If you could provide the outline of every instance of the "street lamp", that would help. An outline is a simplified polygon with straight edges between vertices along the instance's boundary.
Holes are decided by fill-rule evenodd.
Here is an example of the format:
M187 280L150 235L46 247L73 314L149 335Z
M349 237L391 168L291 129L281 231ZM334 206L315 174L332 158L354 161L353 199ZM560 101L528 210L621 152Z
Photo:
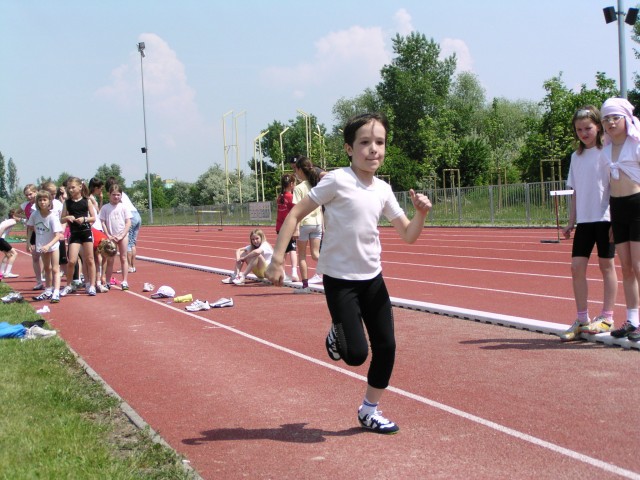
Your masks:
M239 142L238 130L237 123L237 119L242 115L246 114L246 110L243 111L234 116L235 139L236 151L237 170L238 178L239 196L240 204L244 203L243 202L242 197L242 183L241 174ZM245 117L245 126L246 124L246 116ZM246 131L245 136L246 138Z
M265 200L264 194L263 169L263 161L261 143L262 138L268 134L268 131L264 131L259 134L254 140L254 168L256 179L256 201L259 202L260 201L259 196L260 192L258 182L258 167L257 162L258 152L260 155L260 173L262 189L262 195L263 203Z
M148 148L147 140L146 117L145 101L144 86L143 63L145 44L144 42L139 42L137 46L140 54L141 73L142 91L143 120L144 130L144 140L145 146L141 150L145 155L147 176L148 198L149 218L149 222L153 225L153 210L151 188L151 181L149 169Z
M611 23L617 20L618 22L619 59L620 83L620 97L627 98L626 72L625 45L624 26L624 22L632 26L636 23L639 9L635 8L630 8L626 14L623 12L622 0L618 0L618 10L617 12L613 6L607 7L603 9L605 20L607 24ZM623 23L620 18L626 16Z
M225 166L225 186L227 201L227 206L230 202L229 189L229 182L228 161L228 149L230 148L226 143L226 130L225 123L226 125L225 117L233 113L233 110L227 112L222 116L223 146Z
M283 174L284 172L284 158L283 139L283 134L289 130L290 128L288 125L286 128L281 131L279 135L280 141L281 161L281 167Z
M309 114L299 109L297 109L297 113L301 114L303 117L305 121L306 141L306 156L310 158L310 130L311 118Z

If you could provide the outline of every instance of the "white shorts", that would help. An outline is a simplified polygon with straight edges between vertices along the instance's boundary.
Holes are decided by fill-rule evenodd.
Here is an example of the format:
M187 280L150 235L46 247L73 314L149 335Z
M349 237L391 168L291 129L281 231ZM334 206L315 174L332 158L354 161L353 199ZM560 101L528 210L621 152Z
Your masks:
M300 227L298 240L304 241L308 241L310 239L321 239L322 235L322 225L304 225Z

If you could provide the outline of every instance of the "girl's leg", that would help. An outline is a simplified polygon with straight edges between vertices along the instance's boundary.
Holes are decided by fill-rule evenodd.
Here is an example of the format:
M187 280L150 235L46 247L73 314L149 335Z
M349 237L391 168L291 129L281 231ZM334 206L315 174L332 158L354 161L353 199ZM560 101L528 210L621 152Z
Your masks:
M52 279L53 295L59 294L60 288L60 267L59 263L60 253L59 248L51 252L51 271Z
M115 258L115 256L108 256L106 260L106 281L106 285L110 285L110 281L112 277L113 273L113 269Z
M34 273L36 281L36 286L43 286L42 277L42 265L41 254L37 252L33 251L32 254L32 266Z
M73 281L74 273L78 260L79 253L81 245L77 243L70 243L68 247L67 264L67 271L66 276L67 282L67 286L71 286Z
M321 241L321 238L310 238L309 240L310 250L311 256L313 260L317 262L319 258Z
M572 279L574 295L576 306L578 312L586 312L588 309L588 286L586 274L589 259L586 257L575 256L577 257L572 257L571 266Z
M45 279L45 291L52 291L52 268L51 264L52 252L47 252L41 254Z
M613 311L615 307L615 299L616 301L618 283L614 259L600 258L599 261L599 266L602 274L604 290L603 303L603 311Z
M90 284L88 285L94 286L96 282L96 267L94 262L93 249L93 241L92 241L82 243L83 261L83 265L85 273L85 284Z
M297 281L299 280L298 273L298 256L296 250L292 250L288 253L290 253L291 269L291 275L292 281Z
M631 244L636 242L625 242L616 245L616 249L620 260L623 279L622 279L626 305L627 309L637 309L639 301L638 286L638 282L633 264L631 248Z
M128 242L128 238L123 238L118 243L118 249L120 257L121 268L123 277L123 288L128 287L128 275L129 269L127 251Z
M300 273L301 279L303 283L303 287L308 287L308 269L306 257L306 253L307 245L308 241L304 240L297 240L296 245L298 257L298 262L300 269Z

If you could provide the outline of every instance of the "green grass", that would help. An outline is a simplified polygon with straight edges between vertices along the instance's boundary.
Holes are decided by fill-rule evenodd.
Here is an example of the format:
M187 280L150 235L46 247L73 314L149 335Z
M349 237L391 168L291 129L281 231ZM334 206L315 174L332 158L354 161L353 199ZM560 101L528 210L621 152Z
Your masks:
M58 337L32 340L4 339L0 341L0 465L0 479L66 479L70 478L97 479L184 479L193 478L181 467L181 458L171 450L151 440L148 435L132 425L119 408L119 400L107 394L102 387L88 376L64 342ZM26 320L35 320L39 318L29 303L0 305L1 320L16 324ZM10 292L9 286L0 283L0 296Z

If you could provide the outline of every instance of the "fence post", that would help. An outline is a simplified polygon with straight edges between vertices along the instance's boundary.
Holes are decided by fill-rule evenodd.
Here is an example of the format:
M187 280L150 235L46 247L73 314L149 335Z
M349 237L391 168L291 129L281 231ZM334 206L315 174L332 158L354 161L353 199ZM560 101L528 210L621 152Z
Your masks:
M495 223L494 209L493 190L493 186L491 185L490 184L489 188L490 218L490 222L493 227Z

